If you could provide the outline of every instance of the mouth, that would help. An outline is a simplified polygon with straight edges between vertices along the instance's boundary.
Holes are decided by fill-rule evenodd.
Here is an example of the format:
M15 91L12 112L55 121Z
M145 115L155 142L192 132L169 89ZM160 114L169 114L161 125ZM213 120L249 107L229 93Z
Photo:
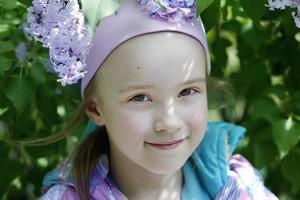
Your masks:
M176 140L168 142L157 143L153 143L145 142L148 144L154 147L161 149L172 149L176 148L182 144L184 140L185 139L180 139L182 140Z

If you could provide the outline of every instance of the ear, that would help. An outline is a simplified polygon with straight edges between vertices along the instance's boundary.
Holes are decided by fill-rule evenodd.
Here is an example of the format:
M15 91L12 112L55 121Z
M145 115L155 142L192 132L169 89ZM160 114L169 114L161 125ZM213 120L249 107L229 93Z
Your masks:
M99 101L93 97L93 98L88 101L87 104L85 111L90 120L92 120L95 124L99 126L103 126L104 125L104 121L101 109L100 108Z

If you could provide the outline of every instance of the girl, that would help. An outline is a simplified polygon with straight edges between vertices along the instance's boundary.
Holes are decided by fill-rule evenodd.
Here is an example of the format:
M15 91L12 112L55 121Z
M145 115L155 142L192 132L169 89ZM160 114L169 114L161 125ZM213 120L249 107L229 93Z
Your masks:
M83 109L91 121L88 128L93 130L77 149L73 156L47 175L44 180L44 194L40 199L62 200L64 199L97 200L108 199L183 200L234 199L278 199L265 188L261 178L252 166L241 155L231 155L246 130L242 127L223 122L207 122L208 105L207 94L211 87L209 55L205 33L200 19L195 17L196 8L194 0L165 1L123 0L117 12L102 20L96 31L86 58L76 43L64 52L57 48L51 48L51 37L47 39L51 58L63 84L71 84L82 78ZM80 47L89 46L88 40L84 38ZM63 2L63 8L68 9L68 3ZM85 72L81 66L87 61ZM68 37L75 36L69 33Z

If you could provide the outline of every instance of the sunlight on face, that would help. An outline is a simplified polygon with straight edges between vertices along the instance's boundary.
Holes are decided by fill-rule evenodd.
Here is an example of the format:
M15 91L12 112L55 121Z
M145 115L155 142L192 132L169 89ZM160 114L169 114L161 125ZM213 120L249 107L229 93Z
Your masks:
M143 35L127 41L112 52L96 75L97 82L96 95L102 98L103 104L97 101L97 107L100 111L110 138L111 152L121 155L130 161L154 173L167 174L172 173L180 169L188 158L199 144L203 137L206 128L207 120L206 68L205 55L202 47L199 42L189 36L178 33L162 32L160 33ZM180 143L172 145L154 145L172 142L182 140Z

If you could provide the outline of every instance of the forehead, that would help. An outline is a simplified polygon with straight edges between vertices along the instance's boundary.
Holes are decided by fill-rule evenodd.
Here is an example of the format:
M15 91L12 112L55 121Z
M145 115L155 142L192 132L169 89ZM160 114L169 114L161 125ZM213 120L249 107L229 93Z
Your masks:
M140 82L147 84L155 83L160 84L172 84L172 82L180 82L199 77L204 78L206 77L206 64L204 51L200 43L192 37L180 33L168 32L159 32L136 37L127 41L114 50L108 57L102 65L96 77L97 79L101 79L101 82L110 82L111 87L121 84Z

